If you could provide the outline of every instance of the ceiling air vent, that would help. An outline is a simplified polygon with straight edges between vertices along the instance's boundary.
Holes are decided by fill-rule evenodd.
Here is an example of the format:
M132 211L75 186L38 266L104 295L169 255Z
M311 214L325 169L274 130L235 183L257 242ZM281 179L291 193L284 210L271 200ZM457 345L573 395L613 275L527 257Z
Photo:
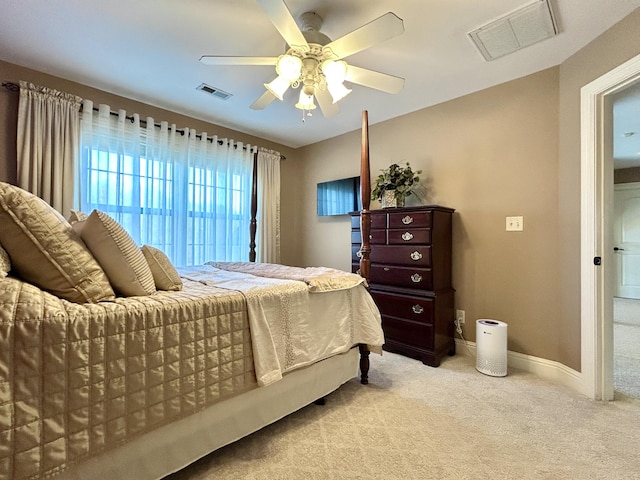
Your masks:
M489 61L506 55L545 39L555 36L559 32L548 0L538 0L526 5L494 21L467 33L485 59Z
M226 100L232 96L232 94L206 84L202 83L196 88L217 98L222 100Z

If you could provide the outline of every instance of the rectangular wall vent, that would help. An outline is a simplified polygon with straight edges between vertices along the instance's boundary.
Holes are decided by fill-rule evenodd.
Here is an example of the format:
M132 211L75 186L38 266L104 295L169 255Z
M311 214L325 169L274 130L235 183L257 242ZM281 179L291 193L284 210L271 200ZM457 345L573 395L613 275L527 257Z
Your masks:
M496 59L556 35L558 31L551 7L548 0L538 0L526 5L498 19L467 33L485 59L489 61Z
M222 90L203 83L196 88L202 91L222 100L226 100L233 95Z

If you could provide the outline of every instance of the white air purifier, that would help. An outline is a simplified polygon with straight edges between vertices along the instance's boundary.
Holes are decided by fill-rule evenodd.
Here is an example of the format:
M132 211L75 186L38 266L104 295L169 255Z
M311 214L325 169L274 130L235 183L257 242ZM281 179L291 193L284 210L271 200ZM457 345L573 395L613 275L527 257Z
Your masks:
M507 376L507 324L500 321L488 319L479 319L476 323L476 369L481 373L492 376Z

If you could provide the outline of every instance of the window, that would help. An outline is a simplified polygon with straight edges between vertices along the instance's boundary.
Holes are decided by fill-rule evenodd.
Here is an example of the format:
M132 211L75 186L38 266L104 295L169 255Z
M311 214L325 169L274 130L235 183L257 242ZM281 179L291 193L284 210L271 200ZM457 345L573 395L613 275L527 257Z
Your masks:
M137 116L125 118L124 112L114 115L102 111L102 105L99 114L83 113L82 156L80 164L80 203L82 211L87 212L97 209L109 214L122 225L139 245L146 244L162 249L176 265L196 265L211 261L247 261L249 252L249 238L252 150L250 146L235 145L188 130L184 134L165 123L155 126L152 119L147 119L147 127L141 126Z

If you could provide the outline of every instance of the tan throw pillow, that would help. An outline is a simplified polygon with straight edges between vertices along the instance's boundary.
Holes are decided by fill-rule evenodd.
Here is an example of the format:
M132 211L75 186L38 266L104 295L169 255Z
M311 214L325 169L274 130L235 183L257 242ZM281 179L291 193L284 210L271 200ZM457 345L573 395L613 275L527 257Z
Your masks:
M104 270L115 292L123 296L133 296L148 295L156 291L152 273L142 252L124 228L111 217L105 213L94 209L85 221L80 233L82 239Z
M64 217L40 198L22 189L0 181L0 242L10 257L12 270L24 280L61 298L78 303L95 302L115 297L105 273Z
M11 265L10 258L5 249L0 246L0 278L3 278L7 276L11 269Z
M152 246L145 245L140 248L150 268L154 279L155 285L158 290L178 291L182 290L183 285L180 276L164 252Z

